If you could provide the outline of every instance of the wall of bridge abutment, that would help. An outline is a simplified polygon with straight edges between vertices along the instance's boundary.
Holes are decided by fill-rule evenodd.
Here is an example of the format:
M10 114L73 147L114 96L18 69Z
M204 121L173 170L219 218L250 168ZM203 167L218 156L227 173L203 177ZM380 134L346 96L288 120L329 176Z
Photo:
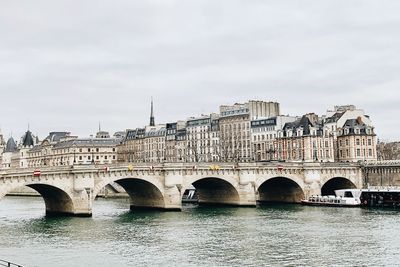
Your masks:
M157 166L110 166L106 169L100 166L85 166L43 170L39 177L35 177L32 170L24 170L3 172L0 177L0 197L20 186L29 186L38 191L43 197L45 201L47 214L61 214L77 216L91 216L95 198L106 185L112 183L119 183L131 197L130 209L152 209L177 211L182 209L182 197L185 191L193 185L198 192L200 204L256 207L258 202L298 202L303 198L313 195L321 195L323 187L333 179L337 179L336 184L342 180L355 187L361 188L363 184L363 174L360 167L343 165L301 164L227 164L216 167L207 165L192 166L187 164L172 165L161 165Z
M22 172L20 174L4 175L0 177L0 199L9 193L17 189L25 186L31 188L39 193L43 199L45 204L46 215L51 216L55 215L78 216L88 217L92 215L92 202L90 194L90 190L88 191L76 188L76 180L63 173L62 175L51 173L45 174L41 176L34 176L30 173Z
M400 162L391 162L391 164L383 165L385 164L379 164L373 165L371 164L368 166L363 167L364 185L366 187L370 186L387 187L400 187Z

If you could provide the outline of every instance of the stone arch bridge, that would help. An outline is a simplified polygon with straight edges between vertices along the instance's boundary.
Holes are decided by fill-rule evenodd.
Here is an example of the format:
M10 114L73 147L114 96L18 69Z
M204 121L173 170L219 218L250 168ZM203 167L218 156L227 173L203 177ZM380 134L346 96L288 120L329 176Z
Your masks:
M139 208L167 210L181 210L182 196L186 189L193 185L197 190L200 204L230 205L255 207L259 202L285 202L298 203L302 199L311 195L332 194L334 190L346 188L361 188L363 184L362 168L358 164L342 163L273 163L205 164L173 163L169 164L143 165L112 165L108 166L90 165L82 165L42 168L39 175L34 169L22 169L2 171L0 175L0 199L10 192L22 186L28 186L39 192L44 199L47 215L60 214L79 216L91 216L94 199L104 187L111 183L117 183L123 187L130 196L131 209Z

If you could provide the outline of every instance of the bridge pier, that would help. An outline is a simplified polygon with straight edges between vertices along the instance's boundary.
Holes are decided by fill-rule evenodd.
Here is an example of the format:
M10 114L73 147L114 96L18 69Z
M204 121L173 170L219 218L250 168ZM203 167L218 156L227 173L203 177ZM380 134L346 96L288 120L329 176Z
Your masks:
M93 202L94 200L93 195L93 191L92 189L89 189L78 192L74 192L73 197L74 209L72 213L67 214L63 214L63 215L81 217L91 217L92 215Z
M239 202L237 205L237 206L244 207L256 207L257 205L257 200L256 191L254 183L250 183L243 185L239 184L238 188L239 198Z
M130 209L131 211L140 210L148 210L171 211L181 211L182 209L181 196L180 192L176 186L167 188L165 188L163 196L162 195L155 197L143 196L139 199L137 193L136 195L130 194L131 200Z
M177 185L172 187L166 187L164 193L164 198L165 206L163 210L166 211L181 211L182 209L182 194L185 192L181 192Z

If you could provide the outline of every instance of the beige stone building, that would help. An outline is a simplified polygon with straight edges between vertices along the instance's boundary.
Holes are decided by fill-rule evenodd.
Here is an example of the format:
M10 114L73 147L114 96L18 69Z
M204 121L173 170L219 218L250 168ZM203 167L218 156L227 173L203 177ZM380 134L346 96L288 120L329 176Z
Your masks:
M123 162L242 162L276 160L295 161L320 162L346 161L371 160L376 159L376 140L370 118L363 111L352 106L336 106L333 111L328 111L326 116L320 117L312 113L299 117L281 116L279 103L258 101L250 101L243 104L235 104L231 106L220 106L220 113L207 116L203 116L165 125L154 125L153 109L150 121L151 125L142 129L128 130L125 139L118 147L118 160ZM349 122L359 118L365 125L359 125L353 130L349 129ZM360 132L360 137L352 140L348 133L354 131L354 136Z
M274 146L276 138L277 138L279 133L283 131L283 127L284 127L286 123L293 122L297 119L296 117L284 116L280 115L275 117L258 119L251 121L251 141L253 149L254 157L255 161L277 160L277 153Z
M145 135L143 141L143 154L144 162L149 162L160 163L166 161L165 154L165 150L166 142L165 138L166 134L166 125L162 125L150 126L145 127Z
M347 120L343 126L338 129L337 140L338 160L347 162L368 161L377 161L377 144L376 135L374 132L374 127L364 123L362 117L358 117L357 119L351 119Z
M178 121L178 122L166 124L166 134L165 138L166 142L165 147L165 162L183 162L187 159L185 158L186 152L186 121Z
M144 147L145 128L138 128L136 129L128 129L126 132L125 137L117 146L118 162L131 162L133 163L144 162L144 152L143 145Z
M247 162L255 160L255 156L252 151L251 138L251 129L250 127L251 121L260 118L267 118L280 115L280 110L279 103L259 101L250 101L243 104L235 104L231 106L220 106L220 113L219 126L220 130L219 139L220 157L221 161Z
M117 154L116 147L120 140L113 138L77 138L76 136L72 136L67 132L51 132L41 143L28 151L28 167L33 167L35 168L49 166L85 165L90 164L97 164L102 165L111 164L117 162Z
M187 162L207 162L218 161L218 153L217 149L218 141L217 135L213 128L215 121L219 119L217 114L211 114L211 115L194 118L187 120L186 127L187 149Z
M275 142L275 146L276 156L278 160L300 162L300 161L309 162L317 161L324 162L334 162L334 139L332 133L329 128L325 127L319 123L318 119L315 114L308 114L293 122L286 124L282 132L280 132L278 137Z
M342 132L341 130L345 125L348 120L357 120L359 117L367 127L373 127L372 122L369 116L365 114L364 110L360 109L353 105L346 105L342 106L335 106L333 110L328 110L326 114L323 118L323 122L325 126L329 128L332 132L334 137L335 155L335 161L342 161L340 154L340 149L338 149L339 145L338 140L338 135Z

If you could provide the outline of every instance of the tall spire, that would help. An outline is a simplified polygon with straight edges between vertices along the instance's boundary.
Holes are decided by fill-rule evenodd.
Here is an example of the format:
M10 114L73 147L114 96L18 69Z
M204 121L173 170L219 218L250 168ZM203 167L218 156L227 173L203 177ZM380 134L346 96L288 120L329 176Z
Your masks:
M153 96L151 99L151 109L150 122L150 126L155 126L154 112L153 107Z

